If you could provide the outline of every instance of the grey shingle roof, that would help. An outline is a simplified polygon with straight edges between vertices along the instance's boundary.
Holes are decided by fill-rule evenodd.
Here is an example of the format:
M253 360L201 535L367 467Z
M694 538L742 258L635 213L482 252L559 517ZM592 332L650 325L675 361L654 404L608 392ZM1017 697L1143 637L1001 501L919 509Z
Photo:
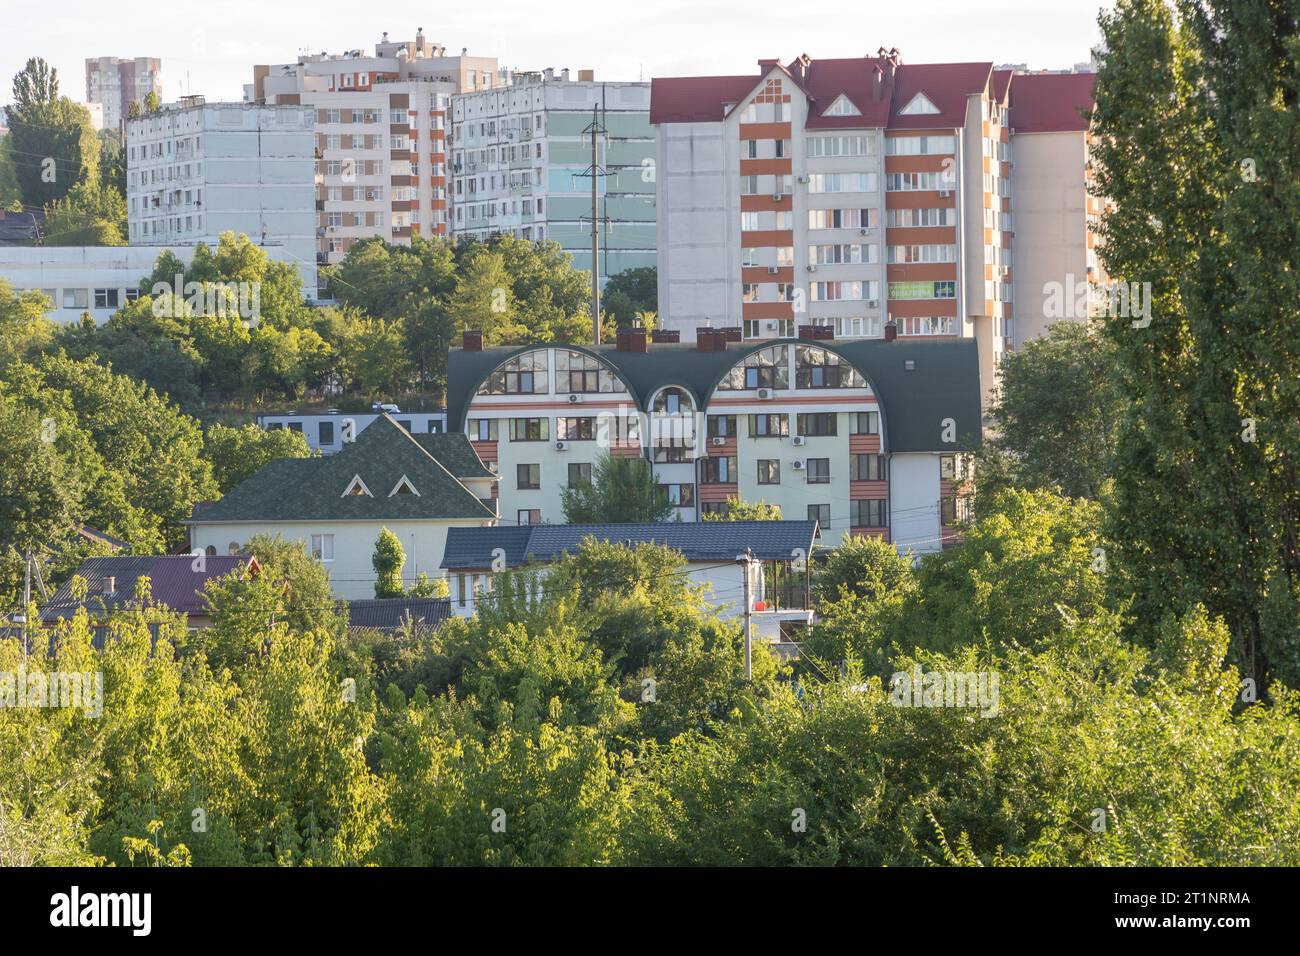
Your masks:
M411 436L419 445L440 462L454 475L459 478L499 478L496 474L488 469L479 456L463 431L446 433L427 433L415 434Z
M564 346L603 358L619 371L631 389L630 398L644 411L649 397L663 385L683 386L701 404L726 372L749 353L774 344L815 344L837 353L854 365L873 387L880 405L888 452L951 451L953 446L941 442L942 419L953 418L960 445L980 440L982 428L978 349L974 339L899 339L893 342L866 339L805 342L785 339L733 345L723 352L699 352L693 344L653 343L646 353L619 352L614 346ZM478 352L453 349L449 356L447 402L449 431L464 431L468 408L478 387L491 371L513 356L548 344L488 349Z
M757 558L765 560L789 560L799 548L806 555L812 555L817 522L807 520L775 521L701 522L673 522L618 524L537 525L518 527L450 528L441 567L450 570L485 569L491 566L493 549L503 548L507 567L517 567L532 561L549 562L578 549L583 540L589 537L616 543L655 543L680 551L689 562L728 562L749 547Z
M340 602L340 607L346 606L350 628L371 628L381 630L395 630L409 617L419 627L427 629L437 629L451 614L450 600L446 598L392 598L388 599L369 599Z
M462 518L488 519L497 517L454 474L452 469L474 470L464 452L474 453L467 440L429 443L436 450L447 450L452 458L451 468L443 465L427 448L386 414L372 423L337 454L311 458L274 460L218 501L196 505L191 522L338 520L383 521ZM372 495L343 495L355 476L359 476ZM404 474L419 494L389 495Z

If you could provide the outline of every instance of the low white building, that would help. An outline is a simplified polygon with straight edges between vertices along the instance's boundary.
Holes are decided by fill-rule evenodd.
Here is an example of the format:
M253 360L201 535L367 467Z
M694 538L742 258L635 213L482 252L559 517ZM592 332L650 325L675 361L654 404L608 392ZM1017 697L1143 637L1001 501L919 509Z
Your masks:
M357 436L368 426L381 417L380 412L360 413L333 411L322 414L301 414L295 411L277 413L262 413L257 418L257 425L264 430L285 429L298 432L303 435L311 449L326 454L338 452L345 446L347 433ZM393 412L393 419L413 435L446 433L446 411L431 412Z
M586 538L623 545L656 544L678 551L687 562L681 578L688 585L700 587L705 600L724 618L732 619L744 614L746 563L739 558L749 553L752 636L757 640L780 642L787 627L805 628L811 621L808 562L819 532L815 521L669 522L633 524L573 524L454 529L449 533L441 566L450 577L452 612L463 617L474 615L483 594L492 591L494 574L550 563L578 550Z
M213 245L226 230L247 235L257 245L282 248L284 254L299 265L307 295L316 298L316 228L314 111L301 106L264 106L242 103L207 103L198 95L126 123L128 238L132 245L190 245L203 241Z
M0 278L7 279L14 290L43 292L51 302L49 317L62 324L78 322L84 314L90 314L97 324L104 324L120 307L138 297L141 282L153 272L158 257L169 251L187 265L194 255L194 245L181 246L102 246L98 247L0 246ZM302 268L302 264L284 246L268 246L264 250L272 261L291 263ZM315 268L312 264L303 275L304 290L309 296L315 287ZM214 238L209 244L215 248Z
M485 467L463 435L412 434L385 414L336 455L273 461L220 500L197 505L189 524L192 548L212 555L237 553L256 534L276 535L299 543L329 570L334 596L348 600L373 598L376 575L371 563L376 541L383 527L398 535L406 555L402 583L409 589L422 573L436 577L451 529L486 527L497 523L494 499L496 476Z

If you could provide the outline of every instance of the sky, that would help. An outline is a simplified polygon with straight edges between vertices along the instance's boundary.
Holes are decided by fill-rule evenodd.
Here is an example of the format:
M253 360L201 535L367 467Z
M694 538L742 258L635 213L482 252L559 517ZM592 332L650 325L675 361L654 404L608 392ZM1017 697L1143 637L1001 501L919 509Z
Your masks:
M370 53L384 30L392 40L413 39L418 27L453 54L466 47L472 55L496 56L502 66L521 69L595 69L597 80L648 80L655 76L753 73L760 58L865 56L881 47L897 47L904 62L986 61L1027 64L1031 68L1065 68L1087 60L1099 37L1096 21L1100 0L905 0L887 3L840 0L508 0L442 5L384 0L169 0L156 10L114 0L44 0L19 14L10 6L0 33L0 103L10 101L10 80L30 56L41 56L58 70L62 94L85 100L84 59L101 56L162 58L165 101L189 92L215 99L239 100L255 63L291 63L302 51L336 53L359 47Z

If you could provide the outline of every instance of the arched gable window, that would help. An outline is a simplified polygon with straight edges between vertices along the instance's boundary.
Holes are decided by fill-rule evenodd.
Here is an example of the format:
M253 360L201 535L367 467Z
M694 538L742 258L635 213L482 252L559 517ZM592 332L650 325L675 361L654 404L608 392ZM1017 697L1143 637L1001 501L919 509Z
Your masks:
M844 388L864 388L868 385L862 375L849 363L836 353L817 346L799 345L796 349L796 389Z

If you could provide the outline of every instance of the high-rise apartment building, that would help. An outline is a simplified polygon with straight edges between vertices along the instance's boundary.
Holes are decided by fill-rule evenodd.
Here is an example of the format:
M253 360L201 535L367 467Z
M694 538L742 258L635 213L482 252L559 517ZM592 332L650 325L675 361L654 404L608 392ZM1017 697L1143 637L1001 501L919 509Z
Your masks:
M313 115L301 106L261 106L245 103L206 103L197 95L126 123L128 240L132 246L192 246L200 241L214 246L223 232L245 233L255 244L276 248L299 267L307 295L316 296Z
M103 129L120 130L129 116L131 102L142 103L151 91L162 97L161 59L142 57L123 59L115 57L100 57L85 59L87 103L101 104L103 111Z
M255 66L254 83L245 88L245 99L266 104L300 104L314 111L316 150L316 209L317 259L321 264L339 262L358 239L374 236L405 245L414 235L430 237L448 234L446 120L453 93L494 88L501 82L495 58L447 55L445 48L426 39L421 28L413 41L390 42L385 32L372 57L359 49L337 54L302 55L295 63Z
M790 336L797 323L831 327L837 338L976 338L987 397L1004 350L1014 342L1013 253L1016 232L1013 91L1020 77L989 62L905 65L896 50L856 59L760 61L758 75L654 79L650 122L658 128L657 193L660 307L667 325L689 339L703 326L734 328L747 340ZM1078 82L1049 95L1074 97L1055 116L1090 105L1090 89ZM1046 126L1040 96L1025 97L1024 112ZM1042 177L1054 174L1034 161Z
M592 270L592 130L595 126L596 218L599 222L599 270L602 281L627 269L655 265L654 154L655 133L649 122L650 84L633 82L596 82L591 71L579 70L576 79L549 69L541 73L513 73L509 87L463 94L452 97L453 236L481 238L500 233L536 240L556 240L572 257L575 269Z

